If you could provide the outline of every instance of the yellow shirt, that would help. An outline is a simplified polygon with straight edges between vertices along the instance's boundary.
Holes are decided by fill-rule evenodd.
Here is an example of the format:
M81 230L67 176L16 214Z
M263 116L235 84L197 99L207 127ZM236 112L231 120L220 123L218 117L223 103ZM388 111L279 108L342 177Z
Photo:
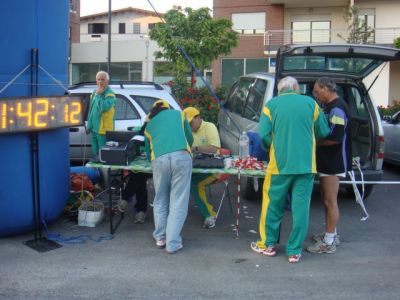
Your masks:
M203 120L199 129L195 132L193 132L193 139L194 137L193 147L198 146L207 146L211 145L220 148L221 146L220 140L217 128L216 127L213 123L209 122L207 122Z

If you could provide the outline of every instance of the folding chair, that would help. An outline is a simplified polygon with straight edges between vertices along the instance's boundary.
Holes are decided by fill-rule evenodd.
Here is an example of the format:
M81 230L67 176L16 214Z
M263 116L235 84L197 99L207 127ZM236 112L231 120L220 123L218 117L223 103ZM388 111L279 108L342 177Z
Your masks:
M232 176L229 174L221 174L218 179L214 182L213 181L212 185L220 183L221 183L225 184L223 192L215 218L217 219L225 197L229 198L228 199L231 213L233 212L229 189L229 178ZM231 155L231 151L229 149L225 149L221 148L219 151L219 155L227 156ZM209 187L209 194L211 194L210 185Z

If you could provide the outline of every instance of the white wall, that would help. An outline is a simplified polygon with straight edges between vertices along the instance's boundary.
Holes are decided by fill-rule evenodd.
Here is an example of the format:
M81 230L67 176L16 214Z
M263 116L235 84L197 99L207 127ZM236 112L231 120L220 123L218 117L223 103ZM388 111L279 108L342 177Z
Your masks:
M111 51L111 62L143 62L142 80L147 81L153 81L153 65L155 60L154 53L155 51L159 50L157 43L153 41L149 41L148 50L146 47L146 39L139 39L141 40L121 41L112 42ZM97 63L101 62L106 63L107 61L108 42L94 42L90 43L73 43L71 46L71 64L80 63Z
M294 21L331 21L331 30L333 30L331 37L331 42L343 42L343 40L336 35L339 33L343 35L347 25L343 17L345 11L345 7L339 6L341 7L317 7L303 8L305 7L297 8L286 8L284 15L284 30L291 30L291 23Z
M355 1L355 5L360 8L375 8L376 19L375 20L376 24L375 25L376 28L387 28L400 27L400 16L399 18L400 10L400 1L389 1L381 0L379 1L365 1L359 2Z
M376 106L387 106L389 102L389 96L390 64L388 63L384 66L384 63L379 67L367 77L364 79L364 83L367 89L368 89L371 84L376 77L379 73L383 66L384 67L377 80L372 87L369 93Z
M126 34L133 34L133 23L141 23L141 34L147 34L149 30L148 29L148 23L156 23L161 21L158 17L149 16L145 16L141 14L134 13L128 12L118 14L112 16L112 33L118 34L119 30L119 23L126 23ZM80 26L80 31L82 35L88 34L88 23L108 23L108 17L104 16L105 17L98 17L92 18L88 20L81 21Z
M390 87L389 98L390 102L387 104L395 104L392 102L396 101L400 104L400 61L396 61L398 62L391 62L390 65Z

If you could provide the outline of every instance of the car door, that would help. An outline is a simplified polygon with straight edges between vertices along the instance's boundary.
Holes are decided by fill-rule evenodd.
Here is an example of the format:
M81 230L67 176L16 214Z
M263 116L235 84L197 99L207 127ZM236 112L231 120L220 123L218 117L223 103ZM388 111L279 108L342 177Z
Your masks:
M243 118L244 126L243 126L246 131L252 130L253 131L257 130L258 123L261 115L261 111L265 101L269 99L265 99L267 93L268 85L268 81L264 79L259 78L250 86L248 95L244 106L243 113Z
M231 89L226 101L223 105L223 112L220 112L218 122L219 130L221 141L223 147L231 150L233 154L238 154L238 142L240 133L245 130L246 126L242 116L246 101L249 92L250 86L254 83L256 79L251 77L242 77L239 81L234 84Z
M398 112L389 120L383 123L385 142L385 155L384 153L385 160L400 163L400 112Z

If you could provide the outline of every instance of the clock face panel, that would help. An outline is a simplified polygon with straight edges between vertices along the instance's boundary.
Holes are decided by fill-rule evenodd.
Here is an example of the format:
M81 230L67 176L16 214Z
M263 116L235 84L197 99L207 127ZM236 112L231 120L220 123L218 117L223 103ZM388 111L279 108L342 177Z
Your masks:
M56 96L52 97L30 97L8 98L0 99L0 134L5 133L19 132L40 131L58 128L75 126L83 124L82 101L81 97L61 96Z

